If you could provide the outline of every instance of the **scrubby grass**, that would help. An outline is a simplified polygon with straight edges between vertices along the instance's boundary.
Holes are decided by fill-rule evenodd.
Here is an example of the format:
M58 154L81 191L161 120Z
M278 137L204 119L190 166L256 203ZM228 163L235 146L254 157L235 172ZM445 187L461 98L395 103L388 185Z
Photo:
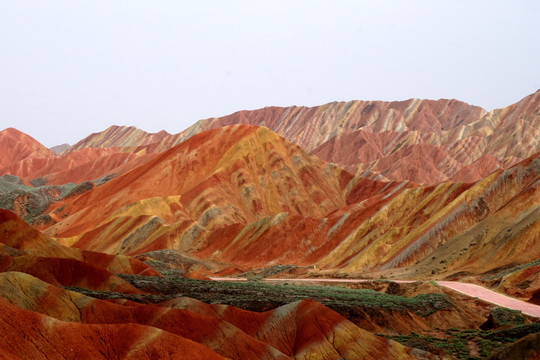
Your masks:
M517 265L491 274L483 277L483 279L488 280L494 280L502 277L516 272L527 268L532 266L536 266L540 265L540 259L538 259L528 263Z
M391 335L379 334L379 335L396 341L408 346L420 348L433 351L432 346L443 350L448 354L460 359L475 359L470 353L469 347L469 343L475 344L480 356L475 358L482 359L488 358L497 349L514 342L529 334L535 333L540 331L540 324L533 324L521 325L506 329L493 331L487 331L474 329L460 330L452 328L445 331L445 337L439 337L427 335L420 335L414 332L407 335Z
M32 224L38 216L44 212L52 201L59 200L71 192L76 186L72 183L61 185L27 186L18 177L11 175L5 175L0 177L0 208L10 210L14 210L14 204L24 198L24 208L22 218L27 222ZM35 184L42 184L44 180L40 180Z
M520 311L514 310L509 309L501 307L497 307L491 310L491 316L495 319L498 324L503 325L520 325L524 323L525 319Z
M135 286L152 293L170 296L186 296L210 303L220 303L257 311L269 309L303 299L312 299L339 311L346 311L349 307L380 308L398 311L409 311L422 316L427 316L436 311L453 307L446 295L442 294L421 294L414 297L407 297L382 293L369 289L351 289L335 286L280 284L271 284L260 281L232 282L221 282L190 279L172 276L168 276L152 278L129 275L120 275Z
M414 313L421 316L427 316L436 311L454 307L445 294L423 294L412 297L408 297L379 293L370 289L352 289L334 286L283 284L271 284L260 281L232 282L221 282L191 279L175 276L150 277L118 274L123 278L135 286L152 294L132 295L118 293L93 291L77 288L68 289L101 299L126 299L142 303L158 303L177 297L185 296L209 303L229 305L252 311L266 311L301 299L313 299L325 305L346 317L359 309L364 312L393 311ZM397 341L405 345L436 353L446 353L458 359L483 359L488 357L497 349L532 333L540 331L540 323L514 326L504 330L488 331L474 329L466 330L451 328L435 336L413 333L406 335L380 335ZM477 349L479 357L471 357L470 346Z

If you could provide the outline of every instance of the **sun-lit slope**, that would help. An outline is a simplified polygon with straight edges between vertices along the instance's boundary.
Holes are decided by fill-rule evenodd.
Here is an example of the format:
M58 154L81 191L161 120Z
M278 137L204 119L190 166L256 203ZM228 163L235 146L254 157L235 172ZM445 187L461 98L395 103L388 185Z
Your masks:
M333 249L319 264L326 266L344 266L346 270L357 271L365 267L393 268L412 265L419 261L441 261L442 257L433 259L431 253L437 250L446 257L439 267L424 267L429 271L448 266L449 258L456 257L456 269L471 266L476 272L515 262L527 262L540 256L540 249L535 244L540 197L538 191L538 182L540 174L540 153L532 157L505 171L499 171L473 185L443 184L433 187L424 187L405 190L366 222L355 229L354 233ZM463 237L469 233L474 234L467 244L453 245L455 237ZM510 224L516 225L517 229L512 241L508 241L511 236ZM473 251L477 254L472 258L464 255L466 250ZM453 248L438 248L444 244ZM483 225L483 231L474 230ZM487 232L492 235L485 238Z
M164 139L172 136L164 130L157 133L148 133L133 126L112 126L101 132L93 133L72 146L65 153L69 153L86 148L106 148L117 147L126 148L142 146L160 142Z
M37 141L31 137L13 128L8 128L0 131L0 175L10 174L13 175L18 175L9 172L10 164L24 160L30 162L34 161L39 162L41 159L54 158L55 154Z
M353 172L358 171L372 177L381 176L387 179L399 181L406 179L421 183L435 183L448 180L474 182L488 175L495 170L510 166L540 150L540 90L507 107L495 110L475 119L471 117L468 122L453 124L449 127L413 130L409 128L398 131L375 131L371 128L363 128L355 131L343 132L314 148L313 152L322 158L340 165Z
M202 314L224 320L234 325L250 335L256 337L287 355L293 358L324 359L399 359L416 358L411 354L411 349L405 348L399 344L377 336L356 326L332 310L312 300L304 300L285 305L273 310L260 313L252 312L225 305L209 305L190 298L179 298L163 303L162 306L185 309Z
M116 176L130 170L148 160L157 154L150 154L125 151L120 148L83 148L83 149L52 157L35 158L31 157L19 161L15 161L3 168L2 173L15 175L29 182L40 184L60 185L70 183L79 183L86 181L98 180L106 176Z
M337 210L325 217L318 218L295 216L285 213L280 213L249 224L245 226L237 224L229 226L209 235L206 240L194 254L200 257L243 265L286 264L310 265L315 264L328 268L341 268L353 263L357 270L361 268L374 268L386 262L397 252L403 248L395 245L415 227L422 226L429 218L446 207L469 186L467 185L444 184L439 187L410 187L405 183L387 183L379 188L372 189L368 186L370 181L365 179L360 181L359 192L366 191L370 196ZM440 244L433 244L431 250L435 248Z
M464 195L466 199L476 199L474 210L478 221L454 233L449 233L447 243L415 267L415 271L422 273L429 269L446 274L458 271L473 274L497 274L497 269L502 270L521 264L527 264L537 260L540 256L540 182L540 152L534 156L505 171L499 171L479 182ZM509 273L501 285L501 289L506 285L524 283L528 278L530 284L534 282L535 266Z
M381 338L359 328L335 312L316 302L306 300L290 304L265 313L250 312L228 306L208 305L195 300L185 298L169 301L158 306L135 304L120 305L91 298L55 287L22 273L0 273L0 296L15 306L59 320L87 325L116 325L121 329L122 325L136 324L159 329L164 332L197 342L223 356L234 359L287 359L292 358L335 359L339 358L354 359L372 358L389 359L413 359L412 350L392 341ZM140 346L147 346L143 341Z
M182 234L188 231L192 233L182 246L188 248L197 234L219 227L239 223L249 223L279 213L286 212L292 215L321 217L345 205L346 199L343 189L345 182L352 177L335 166L330 165L281 138L266 128L246 125L238 125L208 131L195 136L127 173L77 197L67 199L48 210L60 221L45 230L48 235L63 238L72 238L76 246L102 251L113 252L123 251L127 248L153 250L151 243L155 241L158 248L169 247L178 248ZM112 244L104 239L98 240L102 233L117 243Z
M428 187L408 187L404 184L387 183L392 191L371 192L371 196L342 208L322 218L296 216L280 213L246 225L234 224L209 234L194 253L202 258L248 266L265 266L275 264L315 265L319 267L352 272L403 267L413 265L423 260L409 276L431 276L438 272L471 268L472 273L477 274L499 266L527 263L540 257L540 250L537 245L540 197L538 187L540 157L537 155L505 171L499 171L474 184L446 183ZM479 247L480 239L484 239Z
M72 262L65 262L63 266L67 265L76 267L80 269L86 266L97 267L104 269L111 273L117 273L136 274L154 276L158 274L155 270L137 259L128 256L104 254L90 251L66 247L61 245L27 224L10 211L0 209L0 244L2 244L4 249L1 253L7 255L16 256L31 255L35 257L48 258L54 259L51 262L62 263L58 258L75 260L84 264L75 264ZM29 260L28 266L33 261ZM37 261L38 258L33 259Z
M372 132L413 130L428 132L443 130L476 120L485 114L484 109L455 100L430 100L411 99L403 101L386 102L382 101L363 101L335 102L315 107L290 107L286 108L272 107L251 111L241 111L228 116L208 119L200 121L185 131L186 136L208 129L228 125L241 123L268 127L285 138L309 150L313 149L335 136L357 130L363 127L369 128Z
M248 266L265 266L278 263L283 264L311 265L319 261L351 235L358 226L366 222L403 190L407 188L406 184L389 184L379 183L384 186L365 187L360 191L367 197L358 202L335 211L326 217L318 218L279 213L248 224L235 224L223 227L209 234L194 252L197 256L214 260ZM360 181L360 183L369 183L370 181Z

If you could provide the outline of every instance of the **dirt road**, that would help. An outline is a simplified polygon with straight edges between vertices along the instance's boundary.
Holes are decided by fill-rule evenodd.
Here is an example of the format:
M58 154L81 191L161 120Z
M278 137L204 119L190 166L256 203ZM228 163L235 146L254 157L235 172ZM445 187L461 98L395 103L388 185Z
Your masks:
M492 291L481 286L467 283L448 281L437 281L437 284L459 292L466 295L480 299L487 302L514 310L518 310L525 314L540 318L540 306L529 303ZM332 279L310 278L290 278L286 279L264 279L265 282L327 282L352 283L367 282L373 280L353 279ZM247 278L212 277L209 279L217 281L247 281ZM413 283L413 280L391 280L400 283Z
M437 281L438 284L472 297L475 297L488 302L514 310L518 310L525 314L540 318L540 306L525 302L490 290L478 285L466 283L447 281Z

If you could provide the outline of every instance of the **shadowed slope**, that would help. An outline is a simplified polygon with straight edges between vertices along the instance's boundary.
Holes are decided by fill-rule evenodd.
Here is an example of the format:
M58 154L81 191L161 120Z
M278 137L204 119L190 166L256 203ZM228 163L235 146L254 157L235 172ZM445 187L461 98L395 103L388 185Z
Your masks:
M2 309L0 313L0 331L3 335L0 340L0 348L6 359L48 359L61 357L67 359L153 359L157 358L168 359L223 359L223 357L203 346L194 342L158 329L135 324L91 325L60 321L54 318L19 308L0 298Z

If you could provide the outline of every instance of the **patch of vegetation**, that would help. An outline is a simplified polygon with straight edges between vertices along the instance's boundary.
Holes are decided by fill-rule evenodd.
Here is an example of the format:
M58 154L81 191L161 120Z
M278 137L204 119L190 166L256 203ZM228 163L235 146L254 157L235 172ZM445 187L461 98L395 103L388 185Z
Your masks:
M76 184L70 183L59 186L55 185L39 186L31 186L25 185L21 179L12 175L5 175L0 177L0 208L15 211L22 219L31 224L33 224L37 217L43 213L47 209L51 202L56 201L62 198L74 188ZM39 180L36 184L42 183ZM44 218L39 221L47 220Z
M30 181L30 185L31 183L34 187L45 186L47 183L48 182L46 178L42 177L38 178L35 179L31 180Z
M59 199L61 199L77 195L79 195L93 189L94 187L94 183L90 181L86 181L79 184L74 187L68 192L62 195Z
M269 277L274 276L283 272L286 272L299 267L295 265L275 265L270 267L263 269L259 271L250 271L245 273L239 274L238 273L238 277L246 277L253 280L260 280Z
M165 272L165 276L157 277L117 274L125 280L150 294L134 295L120 293L95 291L78 288L66 288L100 299L125 299L146 304L159 303L173 298L185 296L208 303L229 305L252 311L266 311L293 302L304 299L312 299L321 303L336 311L347 318L373 313L377 313L380 309L410 312L423 316L427 316L441 309L447 309L453 306L445 294L423 294L412 297L406 297L381 293L368 289L351 289L343 287L311 285L279 284L272 284L261 281L222 282L192 279ZM530 334L540 332L540 323L514 325L521 322L520 315L506 309L494 309L495 313L501 313L508 320L511 327L501 330L482 330L474 329L462 330L451 327L442 333L438 331L436 336L413 333L406 335L379 335L399 342L405 345L441 355L448 354L458 359L484 359L490 357L493 352ZM472 357L470 348L477 349L479 357ZM152 265L161 265L160 261L150 260Z
M420 335L414 332L407 335L393 335L377 334L379 335L396 341L406 346L422 349L434 353L447 353L459 359L469 359L470 354L467 345L467 340L459 337L454 337L449 339L430 336L428 335Z
M508 309L508 308L497 307L492 309L490 313L499 325L520 325L524 323L525 319L520 311Z
M490 272L483 277L484 280L494 280L513 273L527 268L532 266L536 266L540 265L540 259L535 260L528 263L518 265L502 269L500 271Z
M407 335L393 335L377 334L396 341L408 346L418 348L435 353L439 353L434 347L444 351L448 354L460 359L475 359L470 353L469 346L471 342L478 350L480 357L476 357L476 359L484 359L490 357L495 350L499 349L508 344L516 341L530 334L540 331L540 324L535 323L533 324L521 325L502 330L494 331L486 331L474 329L460 330L453 328L446 330L446 336L440 337L425 335L420 335L414 332Z
M98 187L113 179L116 177L116 174L110 174L108 175L107 175L94 181Z
M333 286L303 285L295 285L290 283L286 286L279 284L271 284L260 281L232 282L221 282L189 279L176 276L150 277L119 274L122 278L137 287L148 292L173 297L186 296L210 303L217 303L230 305L249 310L259 311L266 310L304 299L313 299L343 314L354 308L380 308L395 311L412 312L422 316L427 316L439 310L454 307L445 294L421 294L414 297L407 297L382 293L367 289L351 289Z
M529 334L533 333L540 332L540 323L534 323L528 324L520 325L505 329L487 332L488 334L484 337L489 340L503 342L513 342Z

